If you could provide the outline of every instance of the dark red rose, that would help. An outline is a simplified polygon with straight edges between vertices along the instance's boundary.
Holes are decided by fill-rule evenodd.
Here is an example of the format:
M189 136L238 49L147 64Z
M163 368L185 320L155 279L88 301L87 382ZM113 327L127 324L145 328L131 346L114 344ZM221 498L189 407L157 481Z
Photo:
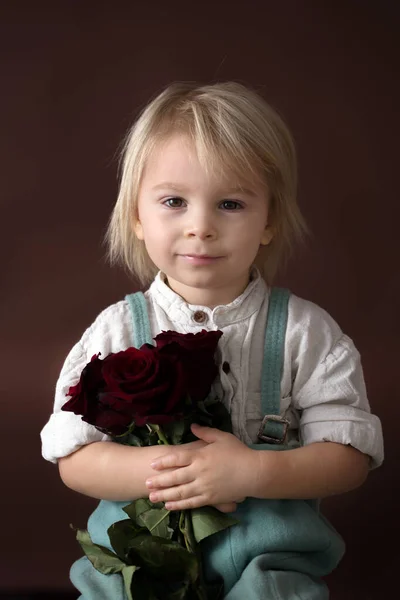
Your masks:
M201 352L206 352L211 358L214 356L219 340L222 335L222 331L207 331L203 329L199 332L195 334L189 333L184 334L174 331L164 331L157 335L155 338L157 348L161 348L167 344L174 342L178 342L179 346L192 353Z
M178 356L184 365L184 372L190 397L195 403L205 399L209 393L212 383L217 375L218 371L214 358L219 339L222 335L222 331L209 331L204 330L195 334L190 333L186 334L182 334L174 331L166 331L161 333L155 337L157 348L164 352L169 352Z
M93 356L90 362L86 365L81 374L79 382L76 385L69 388L68 395L72 397L68 402L63 405L62 410L70 411L76 414L90 416L95 407L99 393L104 389L104 380L102 374L102 367L103 361L99 359L100 353Z
M70 388L69 393L72 397L61 409L82 415L83 420L112 435L124 434L133 420L138 427L148 423L161 425L179 419L187 408L187 396L186 381L182 362L176 354L162 352L156 347L145 345L140 350L133 348L109 355L101 361L96 354L83 370L78 384Z

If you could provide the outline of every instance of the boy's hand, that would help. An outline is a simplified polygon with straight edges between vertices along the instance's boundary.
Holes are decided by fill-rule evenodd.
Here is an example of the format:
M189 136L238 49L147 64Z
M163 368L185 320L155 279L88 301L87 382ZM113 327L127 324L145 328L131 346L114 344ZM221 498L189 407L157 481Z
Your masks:
M147 480L146 485L150 493L149 497L152 502L163 501L168 510L182 510L196 508L208 505L236 509L235 504L251 494L257 476L258 464L255 457L256 452L238 440L234 435L211 428L192 425L192 431L205 445L200 448L198 442L188 445L170 447L171 451L153 462L151 466L158 471L169 470Z

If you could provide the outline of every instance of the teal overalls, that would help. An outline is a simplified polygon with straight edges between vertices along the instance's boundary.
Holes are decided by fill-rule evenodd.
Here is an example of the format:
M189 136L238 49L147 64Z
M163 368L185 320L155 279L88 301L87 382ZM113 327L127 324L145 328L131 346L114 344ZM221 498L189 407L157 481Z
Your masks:
M205 579L210 582L224 581L224 600L326 600L330 597L327 587L321 578L330 573L337 565L344 553L344 541L320 513L317 500L274 500L247 498L233 514L240 523L207 538L201 542ZM258 437L263 443L251 445L253 449L274 451L281 450L289 451L297 445L285 445L288 422L280 417L280 392L288 308L289 291L281 288L271 288L265 337L261 397L264 416ZM80 600L126 600L121 574L104 575L97 571L85 556L74 563L71 568L70 577L73 584L81 593ZM107 530L112 523L127 518L121 508L129 503L101 501L88 520L88 530L93 542L110 548ZM134 326L134 346L139 347L145 343L153 343L144 295L139 292L126 297L131 307Z

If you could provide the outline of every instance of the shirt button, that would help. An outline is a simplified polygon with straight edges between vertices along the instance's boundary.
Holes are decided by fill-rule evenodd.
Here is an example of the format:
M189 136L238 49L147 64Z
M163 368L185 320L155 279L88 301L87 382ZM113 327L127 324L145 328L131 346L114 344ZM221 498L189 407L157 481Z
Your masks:
M202 311L198 310L200 311L196 311L193 316L194 321L198 323L202 323L206 321L207 319L208 318L206 313Z
M224 372L224 373L228 374L230 371L230 367L229 363L225 361L226 362L223 362L222 368Z

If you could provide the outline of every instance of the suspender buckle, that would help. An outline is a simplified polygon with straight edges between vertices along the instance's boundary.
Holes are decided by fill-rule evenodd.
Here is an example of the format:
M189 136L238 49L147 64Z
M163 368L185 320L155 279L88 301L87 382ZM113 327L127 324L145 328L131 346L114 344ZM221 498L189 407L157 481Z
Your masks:
M282 417L278 415L265 415L262 421L258 434L258 438L262 441L267 443L276 444L283 444L286 439L288 429L290 424L289 420Z

